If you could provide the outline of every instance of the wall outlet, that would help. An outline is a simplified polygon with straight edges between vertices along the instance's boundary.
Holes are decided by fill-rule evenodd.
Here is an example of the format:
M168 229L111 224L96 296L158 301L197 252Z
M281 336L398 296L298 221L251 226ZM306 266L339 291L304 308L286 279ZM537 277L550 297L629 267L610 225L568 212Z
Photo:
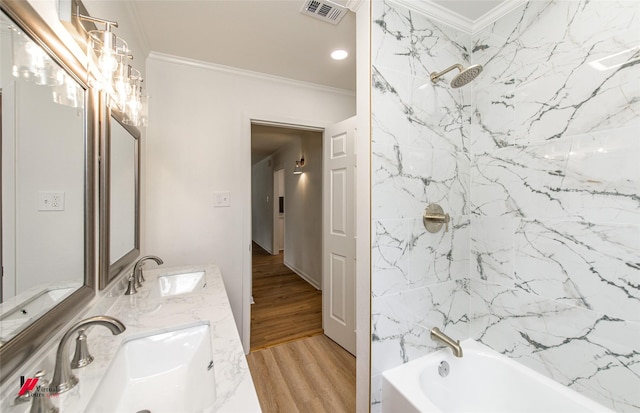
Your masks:
M63 211L65 202L65 193L63 192L40 191L38 194L38 211Z
M230 207L231 199L231 193L228 191L221 191L219 192L214 192L214 207Z

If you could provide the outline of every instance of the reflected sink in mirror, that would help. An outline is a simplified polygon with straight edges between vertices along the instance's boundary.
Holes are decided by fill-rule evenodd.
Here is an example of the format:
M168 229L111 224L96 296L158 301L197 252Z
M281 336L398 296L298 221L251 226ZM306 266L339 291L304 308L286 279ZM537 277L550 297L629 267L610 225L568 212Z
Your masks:
M210 408L215 400L215 385L210 328L208 322L194 325L177 327L127 340L121 345L94 394L87 407L86 412L135 412L147 410L154 413L196 412Z
M12 337L27 324L41 316L55 306L61 302L77 289L77 285L58 288L47 288L26 299L9 309L4 308L8 303L3 306L0 318L0 341L4 342Z
M199 291L206 287L206 279L204 271L196 271L192 272L158 276L158 291L159 295L163 297L184 294Z

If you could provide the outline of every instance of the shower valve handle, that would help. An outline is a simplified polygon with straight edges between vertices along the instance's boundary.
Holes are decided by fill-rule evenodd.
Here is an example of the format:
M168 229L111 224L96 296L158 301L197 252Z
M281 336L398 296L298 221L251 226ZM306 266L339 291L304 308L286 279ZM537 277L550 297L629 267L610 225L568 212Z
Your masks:
M448 229L450 220L450 216L448 213L444 213L443 209L437 204L430 204L425 210L423 217L423 223L427 231L434 233L438 232L442 227L444 223L445 226L445 232L448 232Z

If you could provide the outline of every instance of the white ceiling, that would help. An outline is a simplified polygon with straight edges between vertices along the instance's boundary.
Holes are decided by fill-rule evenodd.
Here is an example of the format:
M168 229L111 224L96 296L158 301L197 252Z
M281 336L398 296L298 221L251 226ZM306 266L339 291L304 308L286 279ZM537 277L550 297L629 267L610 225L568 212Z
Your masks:
M349 12L337 26L300 13L303 0L201 0L197 1L181 0L134 0L133 7L152 51L264 73L347 90L355 91L355 13ZM345 61L334 61L329 56L332 51L339 48L345 49L351 54Z

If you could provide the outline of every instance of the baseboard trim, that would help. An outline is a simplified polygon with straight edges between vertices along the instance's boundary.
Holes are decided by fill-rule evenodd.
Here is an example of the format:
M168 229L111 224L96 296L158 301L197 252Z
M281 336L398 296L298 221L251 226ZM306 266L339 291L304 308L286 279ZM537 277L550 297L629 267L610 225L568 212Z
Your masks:
M268 248L267 248L259 242L255 240L253 240L251 241L255 243L270 254L273 255L277 255L279 254L274 254L272 250Z
M320 285L307 274L303 271L297 268L289 263L285 259L283 262L284 265L295 273L311 285L318 290L322 290L321 289Z

